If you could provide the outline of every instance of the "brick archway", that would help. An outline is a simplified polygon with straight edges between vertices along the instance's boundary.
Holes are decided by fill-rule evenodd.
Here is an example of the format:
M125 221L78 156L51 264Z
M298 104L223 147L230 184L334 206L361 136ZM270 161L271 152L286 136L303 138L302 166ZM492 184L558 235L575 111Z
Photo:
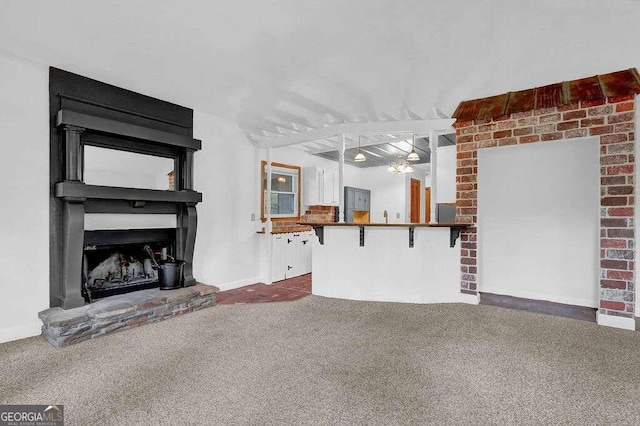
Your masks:
M457 141L456 205L456 221L460 223L477 224L478 150L509 145L534 143L591 136L600 137L600 292L599 314L630 318L634 314L635 287L634 264L635 259L634 218L635 194L635 95L640 92L640 81L636 69L568 82L461 103L454 115ZM461 293L478 294L478 250L476 228L468 228L461 235Z

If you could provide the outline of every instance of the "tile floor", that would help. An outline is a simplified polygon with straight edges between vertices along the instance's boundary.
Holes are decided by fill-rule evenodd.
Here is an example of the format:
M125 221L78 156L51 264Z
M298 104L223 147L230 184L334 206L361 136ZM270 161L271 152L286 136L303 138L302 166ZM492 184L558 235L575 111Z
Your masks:
M577 319L592 322L596 322L596 309L587 307L563 304L540 300L528 299L488 293L481 293L480 304L489 305L513 309Z
M217 304L236 304L257 303L287 301L296 300L311 294L311 274L308 274L277 282L271 285L260 283L250 285L235 289L225 291L221 291L216 294Z

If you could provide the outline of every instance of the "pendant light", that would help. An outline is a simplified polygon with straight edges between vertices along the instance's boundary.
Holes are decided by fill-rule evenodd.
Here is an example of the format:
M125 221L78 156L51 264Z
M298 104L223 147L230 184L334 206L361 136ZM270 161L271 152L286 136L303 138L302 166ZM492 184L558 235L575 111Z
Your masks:
M361 152L360 148L361 136L359 136L358 139L358 152L354 158L354 162L362 162L366 161L366 159L365 155Z
M413 162L421 160L420 159L420 158L416 152L415 149L415 134L412 134L412 149L407 158L407 161Z

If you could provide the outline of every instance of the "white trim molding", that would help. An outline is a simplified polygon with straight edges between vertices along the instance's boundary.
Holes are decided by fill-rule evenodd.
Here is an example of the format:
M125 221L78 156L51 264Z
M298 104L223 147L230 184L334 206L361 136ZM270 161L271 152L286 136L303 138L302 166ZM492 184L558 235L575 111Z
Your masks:
M460 297L459 303L462 303L475 305L479 305L480 301L480 295L478 291L475 295L472 294L462 293L458 296Z
M37 336L41 334L42 321L37 320L32 322L18 326L11 327L0 329L0 343L3 343L26 338Z
M231 290L245 286L254 284L259 283L264 283L265 281L259 277L250 278L229 282L218 284L213 284L221 291Z
M597 324L599 325L617 328L635 331L635 319L633 318L625 317L602 314L598 310L596 314Z

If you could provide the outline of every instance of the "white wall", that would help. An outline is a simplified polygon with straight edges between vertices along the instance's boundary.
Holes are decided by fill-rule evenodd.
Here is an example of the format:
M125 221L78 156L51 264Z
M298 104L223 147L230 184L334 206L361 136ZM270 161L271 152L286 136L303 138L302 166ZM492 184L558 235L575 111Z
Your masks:
M218 286L222 288L233 288L259 281L257 222L251 222L251 214L257 212L256 205L259 205L258 174L259 166L253 145L236 125L209 115L194 111L194 137L202 140L202 150L194 155L194 189L203 193L203 202L197 205L198 217L198 226L194 258L194 277L201 282Z
M457 165L456 156L456 145L439 147L438 148L437 171L437 203L443 203L456 202L456 169Z
M478 225L479 291L593 307L598 306L599 226L599 139L595 137L478 150Z
M406 175L392 175L386 171L386 166L362 169L361 173L363 180L360 187L371 191L371 199L370 222L385 222L383 214L385 210L388 212L388 223L398 223L406 221Z
M37 312L49 308L49 207L48 202L49 180L49 141L48 68L26 62L0 54L0 138L5 152L0 157L0 179L3 189L3 200L0 212L0 233L2 241L0 248L0 342L17 339L40 334L41 323L37 316Z

